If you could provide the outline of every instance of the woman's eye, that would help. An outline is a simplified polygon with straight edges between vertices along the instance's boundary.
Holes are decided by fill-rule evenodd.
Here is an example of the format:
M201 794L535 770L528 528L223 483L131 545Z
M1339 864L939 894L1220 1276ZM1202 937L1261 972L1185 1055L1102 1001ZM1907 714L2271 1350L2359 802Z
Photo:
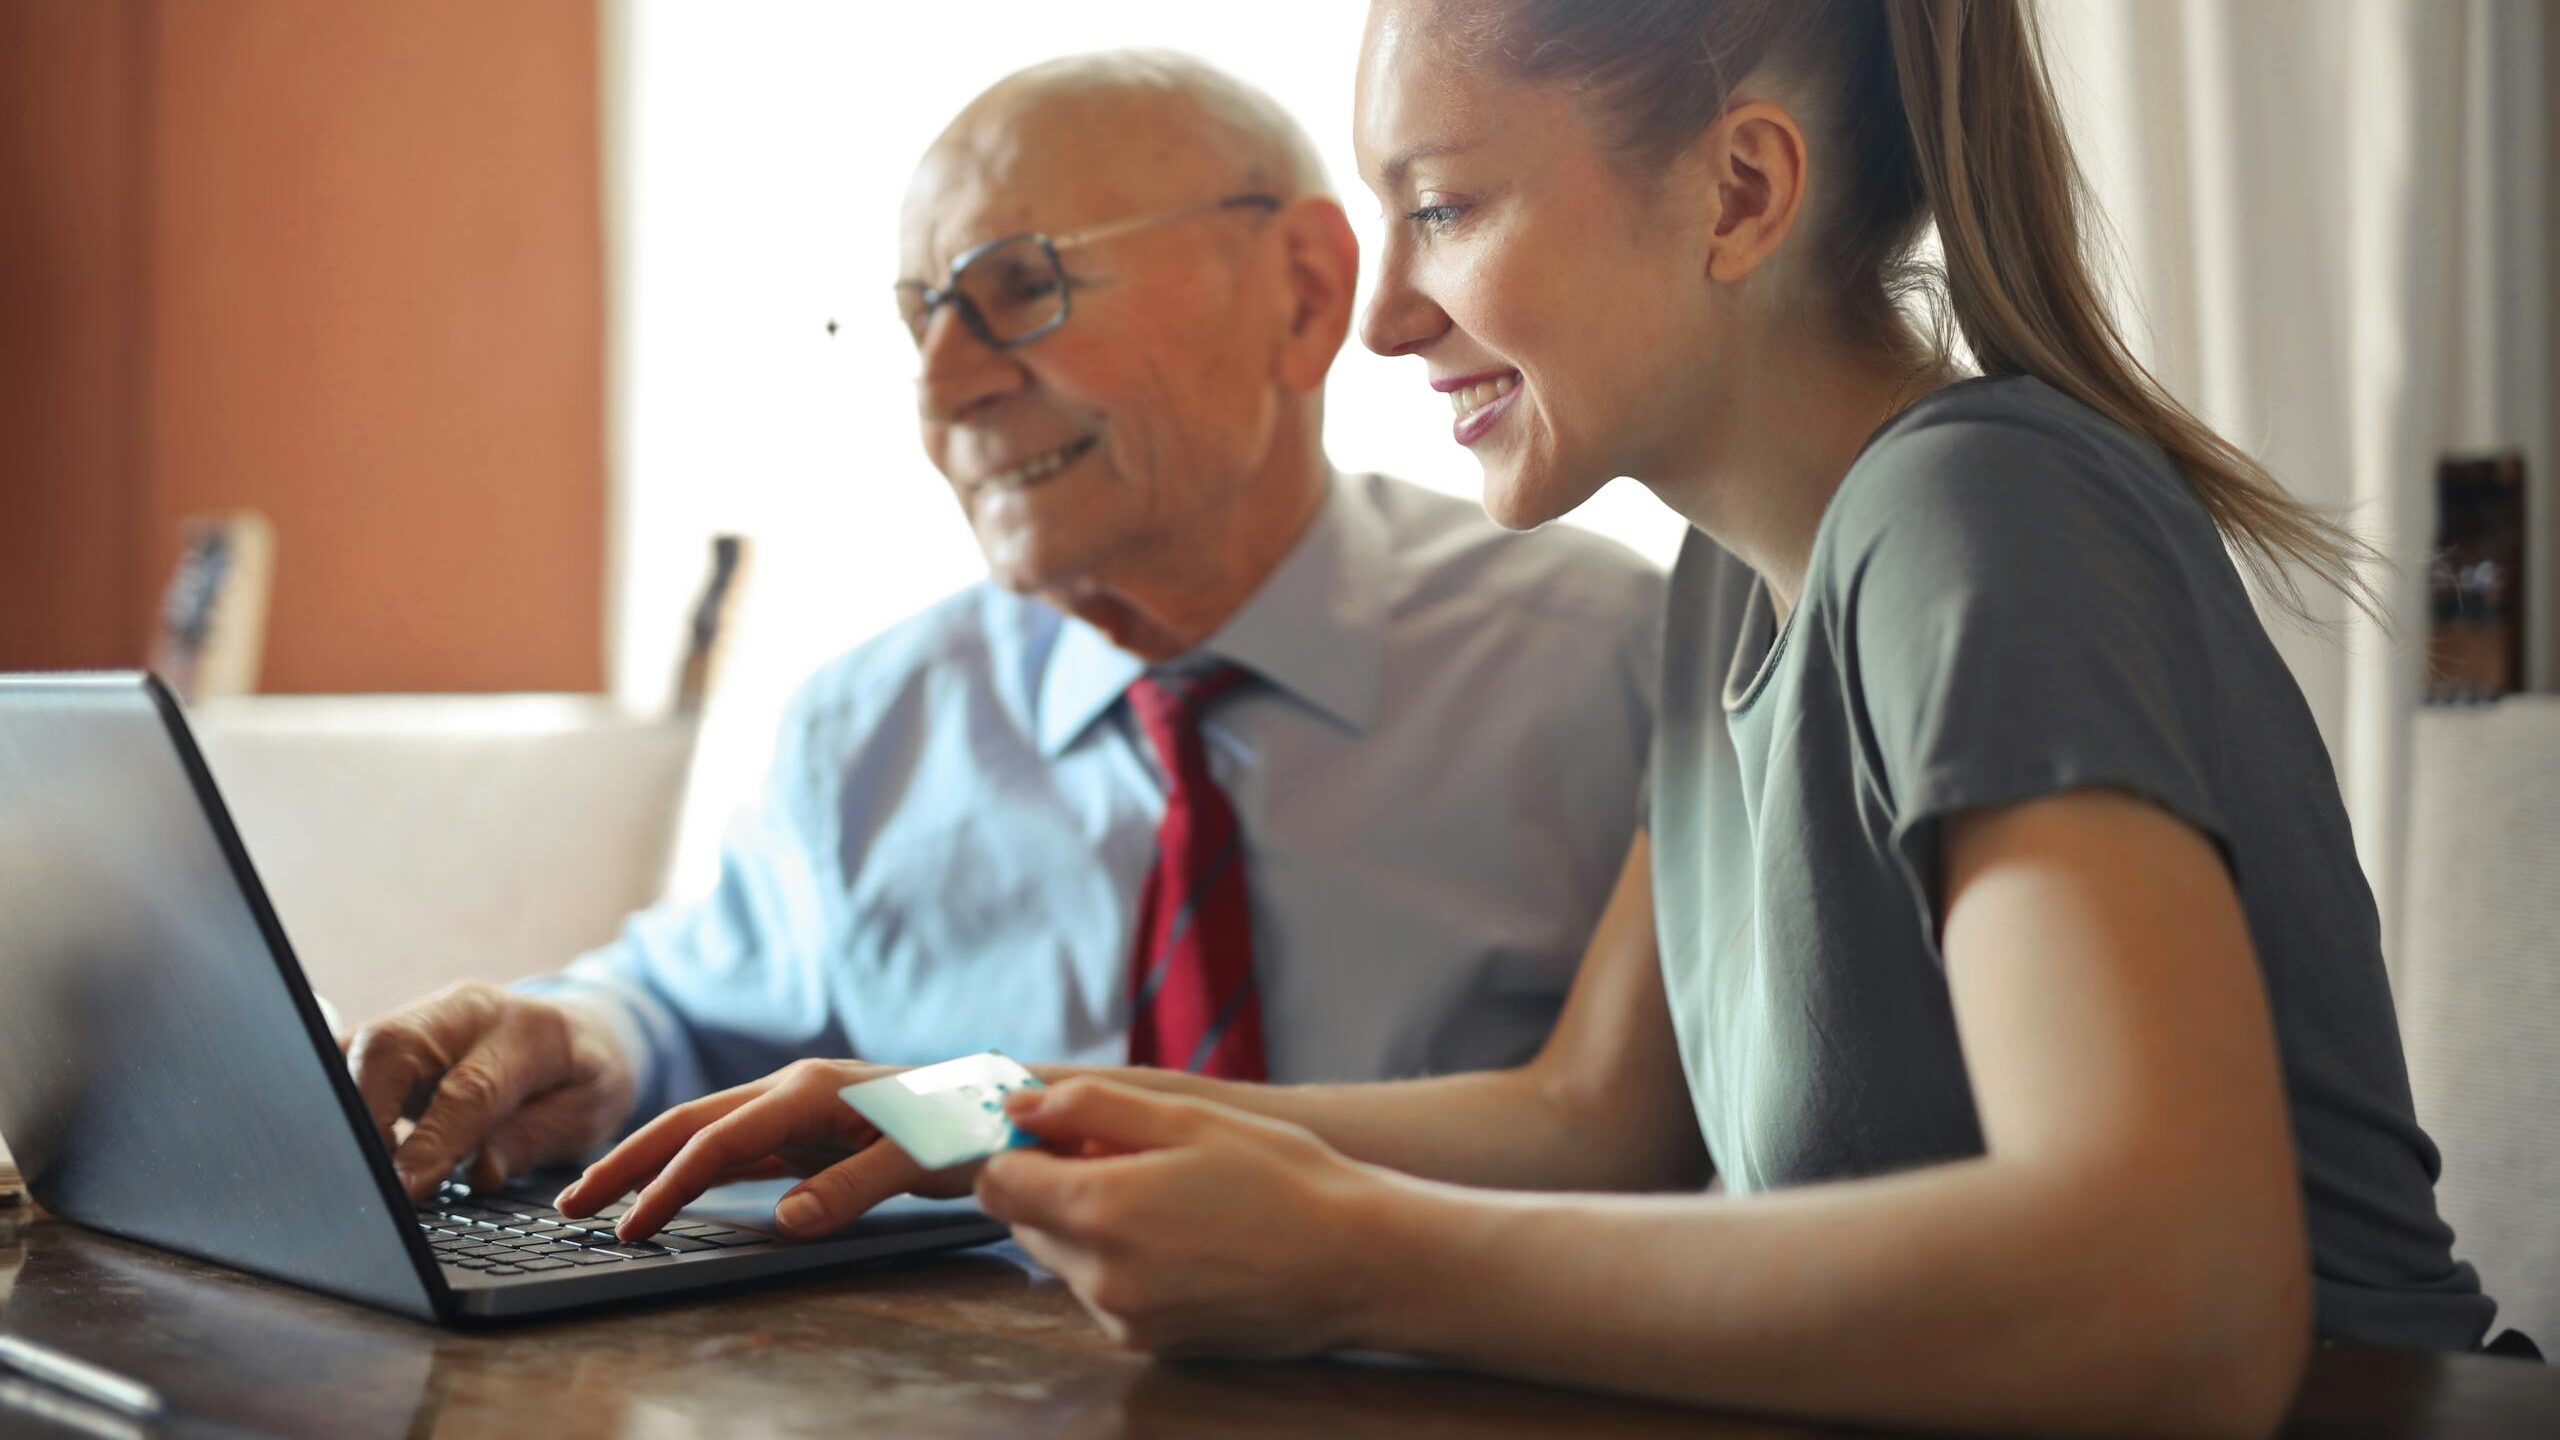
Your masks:
M1409 222L1431 230L1445 230L1457 220L1462 212L1462 207L1452 204L1425 205L1408 213L1407 218Z

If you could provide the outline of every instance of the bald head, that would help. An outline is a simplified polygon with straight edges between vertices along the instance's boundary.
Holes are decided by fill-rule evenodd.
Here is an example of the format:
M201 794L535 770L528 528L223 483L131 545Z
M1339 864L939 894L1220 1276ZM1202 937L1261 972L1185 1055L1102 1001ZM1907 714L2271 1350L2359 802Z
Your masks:
M926 166L1026 150L1071 164L1159 172L1168 161L1190 180L1211 165L1223 172L1220 182L1289 195L1331 193L1324 167L1305 131L1271 96L1189 55L1165 50L1122 50L1059 58L1021 70L997 82L962 111L928 152Z
M900 266L921 361L919 384L925 446L956 491L1000 584L1046 597L1149 658L1175 653L1219 624L1277 561L1320 504L1328 468L1321 451L1321 386L1347 328L1358 249L1306 134L1271 98L1189 56L1137 50L1047 62L1003 79L968 105L924 155L905 200ZM1018 344L986 320L999 303L1031 317ZM959 308L928 298L950 286L965 299Z

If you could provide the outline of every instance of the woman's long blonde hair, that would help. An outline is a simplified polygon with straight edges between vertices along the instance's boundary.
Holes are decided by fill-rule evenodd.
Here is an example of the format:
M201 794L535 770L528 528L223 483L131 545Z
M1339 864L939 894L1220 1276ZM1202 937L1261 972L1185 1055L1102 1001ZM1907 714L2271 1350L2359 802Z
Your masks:
M1442 0L1441 13L1479 58L1491 57L1518 78L1580 86L1612 129L1622 158L1639 169L1664 164L1724 112L1735 80L1762 67L1806 84L1830 112L1808 120L1845 160L1810 241L1838 297L1842 324L1891 346L1910 342L1903 301L1916 290L1935 292L1983 374L2032 376L2154 443L2169 457L2265 593L2298 618L2311 613L2288 565L2300 565L2371 615L2380 607L2362 567L2375 552L2318 510L2291 496L2264 467L2185 408L2136 360L2105 305L2084 244L2086 192L2055 103L2033 21L2017 0ZM1917 264L1914 252L1933 221L1943 254L1942 271Z

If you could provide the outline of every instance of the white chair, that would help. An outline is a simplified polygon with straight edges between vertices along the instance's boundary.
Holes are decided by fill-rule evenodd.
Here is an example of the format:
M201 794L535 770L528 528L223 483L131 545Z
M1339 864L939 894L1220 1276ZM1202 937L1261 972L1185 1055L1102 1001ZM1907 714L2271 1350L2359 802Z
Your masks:
M697 727L694 719L634 715L593 696L247 697L206 702L189 719L296 953L316 989L350 1026L457 978L507 980L552 968L613 937L628 913L656 899L664 885Z
M2560 1106L2560 698L2513 697L2488 706L2426 709L2418 719L2413 770L2404 943L2398 1001L2419 1118L2445 1153L2438 1197L2461 1257L2472 1261L2500 1308L2499 1324L2526 1331L2547 1353L2560 1354Z

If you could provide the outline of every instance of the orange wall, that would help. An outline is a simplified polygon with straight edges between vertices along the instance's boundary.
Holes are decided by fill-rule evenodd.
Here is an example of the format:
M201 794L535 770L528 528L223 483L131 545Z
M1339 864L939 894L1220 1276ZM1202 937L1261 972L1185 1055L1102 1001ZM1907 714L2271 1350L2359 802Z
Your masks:
M140 26L132 3L63 4L0 0L0 665L102 663L139 657L148 596L135 582L147 561L137 464L139 353L133 329L141 260L133 214L143 199L137 181Z
M602 279L594 0L456 0L378 5L337 0L0 0L0 65L59 78L75 59L114 82L99 89L57 78L46 95L0 105L12 167L0 174L0 212L40 212L0 223L0 273L30 264L61 323L0 343L0 424L58 410L91 424L25 457L0 449L1 562L0 605L36 595L29 626L0 629L0 665L128 663L139 656L187 514L242 506L264 510L276 528L276 571L263 686L278 691L600 689L603 663ZM138 139L101 165L117 124L84 134L101 106ZM103 230L118 244L65 245L59 232Z

